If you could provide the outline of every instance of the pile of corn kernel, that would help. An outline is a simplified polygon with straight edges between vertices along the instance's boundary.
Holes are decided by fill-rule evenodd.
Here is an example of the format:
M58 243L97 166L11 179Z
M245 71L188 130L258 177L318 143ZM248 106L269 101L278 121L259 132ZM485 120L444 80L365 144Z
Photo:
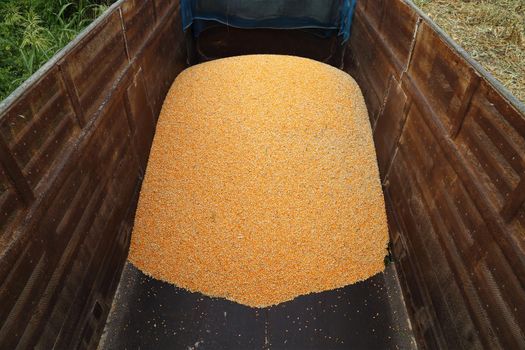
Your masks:
M183 71L175 80L165 100L160 116L139 201L132 238L129 260L144 273L186 289L256 307L264 307L290 300L300 295L333 289L363 280L383 270L388 237L385 210L370 125L362 95L356 82L343 71L309 59L275 55L252 55L222 59L197 65Z

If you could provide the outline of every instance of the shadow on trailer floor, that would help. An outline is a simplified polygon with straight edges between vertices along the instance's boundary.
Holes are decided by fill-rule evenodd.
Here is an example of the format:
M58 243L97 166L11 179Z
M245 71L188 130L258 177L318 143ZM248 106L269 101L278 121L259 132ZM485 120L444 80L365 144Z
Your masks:
M210 298L198 293L191 293L164 282L153 279L143 274L131 264L127 263L123 273L104 332L98 349L182 349L186 350L217 349L313 349L317 350L332 349L415 349L415 343L400 290L394 265L390 264L385 273L379 274L365 281L336 290L303 296L276 306L262 309L251 308L219 298Z

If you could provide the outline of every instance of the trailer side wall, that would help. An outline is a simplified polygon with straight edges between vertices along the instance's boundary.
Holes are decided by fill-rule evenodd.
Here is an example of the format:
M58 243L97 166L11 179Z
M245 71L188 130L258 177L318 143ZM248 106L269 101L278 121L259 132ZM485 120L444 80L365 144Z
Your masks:
M344 68L355 77L363 90L370 114L382 180L388 205L389 221L394 254L404 291L405 298L420 345L430 348L525 348L525 340L525 116L523 106L508 93L410 3L401 0L359 1Z
M89 348L96 346L107 316L126 256L137 198L158 116L164 97L174 78L185 66L186 55L177 1L161 0L121 0L51 61L0 106L0 273L0 349L29 348L60 349Z

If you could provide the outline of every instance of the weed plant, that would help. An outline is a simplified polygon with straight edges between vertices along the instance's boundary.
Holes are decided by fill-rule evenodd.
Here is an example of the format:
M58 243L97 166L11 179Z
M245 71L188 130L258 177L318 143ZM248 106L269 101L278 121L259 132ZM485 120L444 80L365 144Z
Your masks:
M13 90L30 76L59 50L72 40L77 34L103 12L104 12L113 0L0 0L0 101L9 95Z

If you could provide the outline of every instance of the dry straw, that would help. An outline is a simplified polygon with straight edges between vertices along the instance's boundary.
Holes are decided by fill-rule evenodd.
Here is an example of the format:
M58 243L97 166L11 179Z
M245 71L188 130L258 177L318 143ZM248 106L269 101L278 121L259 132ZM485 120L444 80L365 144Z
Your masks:
M525 0L414 0L419 6L460 45L466 49L472 57L504 84L520 101L525 103Z

